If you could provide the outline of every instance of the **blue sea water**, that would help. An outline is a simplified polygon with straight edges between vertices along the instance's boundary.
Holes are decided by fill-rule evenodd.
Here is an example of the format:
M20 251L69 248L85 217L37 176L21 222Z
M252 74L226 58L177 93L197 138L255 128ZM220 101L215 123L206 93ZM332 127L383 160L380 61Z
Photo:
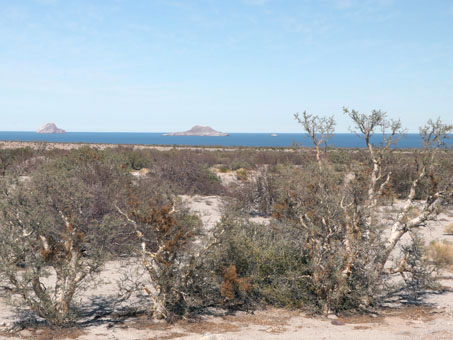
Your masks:
M232 133L228 136L222 137L182 136L165 136L161 133L142 133L100 132L70 132L63 134L38 134L34 132L0 131L0 141L23 141L46 142L77 143L96 143L119 144L167 145L211 146L243 146L266 147L288 147L296 144L304 146L313 146L308 136L302 133L283 133L273 136L269 133ZM364 140L353 134L339 133L330 139L329 146L352 148L364 147ZM398 143L395 147L402 148L416 148L420 147L420 138L418 134L406 134ZM376 136L373 141L377 145L382 142L382 137ZM450 148L453 147L453 138L449 138L447 142Z

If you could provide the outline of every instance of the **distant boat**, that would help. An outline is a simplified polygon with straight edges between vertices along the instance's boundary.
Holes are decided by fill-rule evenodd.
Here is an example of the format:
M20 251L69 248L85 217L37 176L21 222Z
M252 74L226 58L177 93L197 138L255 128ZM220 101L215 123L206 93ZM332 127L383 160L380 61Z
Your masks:
M274 133L270 135L273 137L277 137L279 135L275 133Z

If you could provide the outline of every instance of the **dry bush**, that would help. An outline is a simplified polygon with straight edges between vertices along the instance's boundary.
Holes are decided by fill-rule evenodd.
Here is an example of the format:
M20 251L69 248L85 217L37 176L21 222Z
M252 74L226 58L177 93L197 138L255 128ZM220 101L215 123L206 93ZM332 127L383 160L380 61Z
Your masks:
M15 172L19 174L24 174L29 172L33 167L32 161L31 160L40 154L39 151L34 150L28 147L24 148L10 149L0 149L0 176L3 176L9 172Z
M453 234L453 223L451 223L444 228L444 232L445 234L449 234L449 235Z
M233 189L230 195L235 198L236 205L232 208L243 213L255 215L268 216L284 214L284 210L286 206L287 197L295 185L297 185L298 178L304 170L290 165L281 165L274 167L263 167L258 170L256 176L249 181L238 187Z
M144 284L133 284L134 287L139 287L147 293L151 300L150 310L153 318L171 320L187 313L192 306L194 291L190 288L198 278L191 265L194 258L196 249L194 242L200 227L200 219L178 206L173 195L164 192L146 178L125 189L121 194L122 198L118 197L116 208L127 224L124 228L129 228L136 237L132 240L131 255L139 259L147 277Z
M168 158L164 161L154 162L151 168L154 174L170 184L175 192L179 194L186 194L191 195L195 194L206 195L216 195L223 192L223 188L219 179L209 168L209 166L191 158L189 153L179 152L174 152L173 156Z
M243 168L241 168L236 171L236 178L241 181L247 181L249 177L248 176L247 170Z
M247 294L251 289L250 278L242 278L238 276L236 267L234 264L230 264L227 268L224 269L223 278L220 288L220 292L221 296L225 299L224 304L228 305L230 301L234 301L234 304L236 304L238 299L244 300Z
M445 240L440 241L433 241L428 245L427 250L429 258L438 266L442 268L446 268L450 269L453 265L453 243Z
M125 168L133 170L141 170L139 169L150 167L152 163L151 160L150 154L144 150L136 150L131 147L127 147L121 146L115 149L116 154L121 160L121 165Z

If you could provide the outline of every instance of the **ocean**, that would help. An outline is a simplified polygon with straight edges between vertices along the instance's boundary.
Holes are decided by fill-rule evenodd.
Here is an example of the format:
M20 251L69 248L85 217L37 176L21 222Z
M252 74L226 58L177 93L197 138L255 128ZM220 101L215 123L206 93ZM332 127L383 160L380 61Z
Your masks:
M289 147L294 145L309 146L313 146L308 136L302 133L281 133L276 136L272 136L271 133L232 133L228 136L222 137L186 136L164 136L163 133L138 133L106 132L68 132L64 134L38 134L34 132L4 131L0 131L0 141L7 141L59 142L64 143L90 143L123 144L164 145L211 146L220 146L226 147L230 146L275 147ZM358 148L365 146L364 140L354 134L346 133L339 133L330 139L329 146L335 147ZM417 133L404 135L395 147L400 148L416 148L420 147L420 137ZM376 144L382 143L382 136L377 136L372 140ZM447 140L449 148L453 148L453 136Z

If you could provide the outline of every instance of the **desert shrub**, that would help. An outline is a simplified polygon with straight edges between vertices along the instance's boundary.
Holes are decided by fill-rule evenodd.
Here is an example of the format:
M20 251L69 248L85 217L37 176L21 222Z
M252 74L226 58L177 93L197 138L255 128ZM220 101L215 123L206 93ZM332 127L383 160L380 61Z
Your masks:
M389 237L384 234L376 209L381 200L392 195L391 178L391 148L401 130L400 121L387 121L383 112L374 110L369 116L345 109L346 113L352 118L367 146L368 158L360 159L364 153L358 153L357 160L347 173L339 171L322 157L321 146L324 131L330 132L331 119L319 119L306 114L299 121L312 137L316 148L316 163L310 163L303 168L287 167L287 174L280 173L275 182L275 195L270 196L269 186L266 187L266 206L271 207L273 217L278 220L291 235L291 239L304 241L296 248L305 262L298 269L300 278L306 279L304 289L298 289L289 300L298 301L305 307L325 313L370 306L378 300L389 274L397 272L405 275L407 287L414 297L433 278L421 251L421 243L415 240L404 251L406 255L404 267L385 269L390 261L390 255L405 233L423 225L429 217L438 212L440 205L451 192L451 184L438 178L439 170L437 160L439 144L445 133L453 128L438 121L430 121L421 130L424 147L416 159L414 175L410 178L406 204L401 210L391 228ZM265 254L271 243L257 244L254 236L262 234L255 231L253 236L241 235L242 246L247 255L233 262L240 276L250 277L254 294L259 295L264 292L255 285L259 271L242 272L241 267L254 268L261 258L266 258ZM390 135L385 137L385 146L377 147L370 142L377 128L391 131ZM246 194L243 209L254 205L256 187L251 190L242 190ZM415 204L418 197L426 199L422 204ZM234 228L225 228L223 235ZM288 273L284 271L282 277L287 278ZM242 253L235 247L235 254ZM257 249L254 253L250 253L251 249ZM233 241L226 240L227 245ZM300 300L297 294L303 295Z
M120 147L103 151L84 147L70 152L70 157L98 161L119 169L125 172L132 170L137 170L145 167L151 169L147 177L152 177L154 182L158 182L165 187L170 187L173 192L179 194L196 194L209 195L222 193L223 188L216 174L211 171L206 163L198 160L203 153L195 153L190 150L174 150L170 151L144 150L136 150L126 147ZM204 152L206 155L210 152Z
M453 183L453 151L451 147L447 150L446 150L440 155L440 159L439 164L437 168L437 173L442 174L441 176L433 174L434 180L438 182L437 185L438 187L442 187ZM453 194L451 191L449 196L445 196L445 200L444 204L452 206L453 202Z
M220 293L227 303L232 300L235 301L239 295L241 300L245 299L247 293L251 288L250 282L250 278L242 278L238 276L237 270L235 265L231 264L223 270L223 280L220 287Z
M238 219L231 216L225 218L217 225L215 233L219 235L218 242L205 259L209 263L212 270L217 276L217 284L220 288L220 294L225 284L225 273L228 267L234 266L236 276L250 284L249 289L237 290L225 298L225 294L218 295L216 301L221 301L221 305L226 305L230 308L248 308L255 303L261 303L284 307L299 307L305 303L310 289L310 279L304 274L308 274L308 259L302 252L304 241L296 230L280 225L277 229L270 226L251 223L246 220Z
M248 174L246 169L240 168L240 169L236 171L236 178L241 181L247 181L248 179Z
M451 268L453 265L453 243L445 240L440 241L432 241L428 246L427 252L430 259L438 266L442 268Z
M420 150L412 150L405 153L396 151L390 155L386 166L392 174L390 183L393 191L400 198L405 198L408 196L412 183L417 176L420 170L420 164L423 154ZM431 193L432 187L442 187L452 182L453 164L452 166L453 152L450 150L439 150L438 158L435 164L432 164L433 168L429 175L421 179L418 185L416 195L416 199L421 200Z
M111 234L116 226L110 199L119 176L114 169L92 161L99 155L88 150L83 150L68 157L61 157L45 164L34 173L30 181L22 182L15 178L3 183L0 195L0 275L9 285L11 294L17 294L21 303L52 324L61 325L71 321L74 316L74 298L87 284L91 284L107 257L109 245L107 235Z
M306 229L294 220L285 219L280 222L274 222L270 225L260 225L236 217L229 217L223 219L217 226L218 243L214 250L205 259L212 262L218 278L217 283L222 288L224 269L233 264L237 271L237 277L250 280L250 291L237 292L228 301L230 307L249 307L255 304L266 304L280 307L301 308L311 312L339 311L357 308L363 304L363 299L372 295L377 299L378 287L374 284L377 279L368 268L379 249L377 240L371 248L370 241L363 239L354 245L356 254L350 267L351 272L346 279L342 274L348 264L348 255L343 242L345 235L338 231L333 231L334 226L324 229L318 225L313 225Z
M403 156L394 154L392 158L391 164L388 169L392 171L391 187L395 193L399 198L406 198L411 186L411 180L416 176L417 172L416 165L412 162L408 162Z
M200 279L192 269L191 265L194 257L196 248L194 244L200 225L200 219L179 206L171 193L166 193L149 183L149 179L145 179L137 184L126 188L122 194L123 198L119 198L116 203L116 208L135 237L131 240L134 244L131 255L139 259L147 277L145 281L140 286L148 295L151 301L149 308L153 318L171 320L185 314L193 307L196 293L191 290L196 281Z
M229 170L225 165L221 165L218 167L218 171L222 173L227 173Z
M208 166L190 158L190 156L176 151L173 157L169 157L164 161L154 162L152 168L154 174L171 184L177 194L190 194L213 195L223 193L223 188L217 176L210 170Z
M231 170L236 171L234 170L246 169L244 170L251 169L251 167L249 163L245 161L241 160L234 160L231 165Z
M128 168L132 169L133 170L139 170L143 168L148 167L151 165L151 159L149 155L145 151L139 150L135 150L131 150L123 151L123 157L125 158L125 162L124 165Z
M350 164L351 160L351 155L349 151L340 149L331 149L327 154L328 160L334 164L344 165L346 166Z
M381 278L374 272L373 262L382 255L381 231L374 225L366 224L367 216L359 211L351 215L349 210L344 208L343 203L347 196L360 201L362 187L353 183L346 188L343 184L343 177L325 165L316 174L315 170L304 172L289 187L288 193L280 210L273 214L283 223L290 224L299 229L305 240L304 248L309 259L309 267L313 297L317 299L316 306L324 312L331 311L339 311L369 304L374 299L379 297L378 292ZM358 175L355 180L361 181Z
M39 153L34 150L28 147L25 148L9 149L0 149L0 174L1 176L5 175L8 171L15 170L20 173L25 172L24 169L28 164L26 163Z
M249 170L255 169L264 165L270 165L274 166L280 164L304 165L313 160L313 156L309 153L303 150L268 150L270 149L263 150L256 148L251 148L241 149L237 148L232 150L224 151L219 150L215 151L206 151L198 155L193 156L193 158L210 165L221 164L225 165L228 169L235 170L242 168Z
M428 289L437 289L439 286L435 278L436 276L437 266L433 266L428 263L427 252L423 241L417 233L411 233L411 239L410 243L401 246L401 258L396 262L400 263L399 271L404 281L405 288L408 292L409 299L417 301L422 292Z
M247 214L252 214L268 216L272 215L275 202L278 201L281 195L281 191L278 186L278 174L274 174L270 172L266 168L262 168L252 180L244 183L240 187L233 188L233 192L229 194L235 198L235 202L234 209Z
M305 151L299 149L291 151L287 150L262 150L254 152L253 156L249 160L250 164L259 166L268 165L273 166L281 164L294 165L298 165L300 166L308 163L314 160L311 154Z
M444 233L447 234L453 234L453 223L451 223L444 228Z
M314 163L307 171L292 167L283 167L280 176L275 178L275 198L272 204L268 204L277 222L272 222L272 226L264 226L230 220L227 225L218 227L226 231L222 234L224 246L230 251L223 257L234 261L239 277L250 277L253 290L251 296L261 301L279 306L295 306L322 312L346 310L369 304L379 296L381 277L377 276L373 268L374 261L382 255L381 231L376 227L365 224L366 216L359 213L355 215L355 220L351 220L341 205L346 194L359 200L363 195L363 188L358 184L351 184L347 192L343 191L343 176L326 167L321 172ZM228 261L223 259L225 267ZM360 175L355 178L360 182Z

